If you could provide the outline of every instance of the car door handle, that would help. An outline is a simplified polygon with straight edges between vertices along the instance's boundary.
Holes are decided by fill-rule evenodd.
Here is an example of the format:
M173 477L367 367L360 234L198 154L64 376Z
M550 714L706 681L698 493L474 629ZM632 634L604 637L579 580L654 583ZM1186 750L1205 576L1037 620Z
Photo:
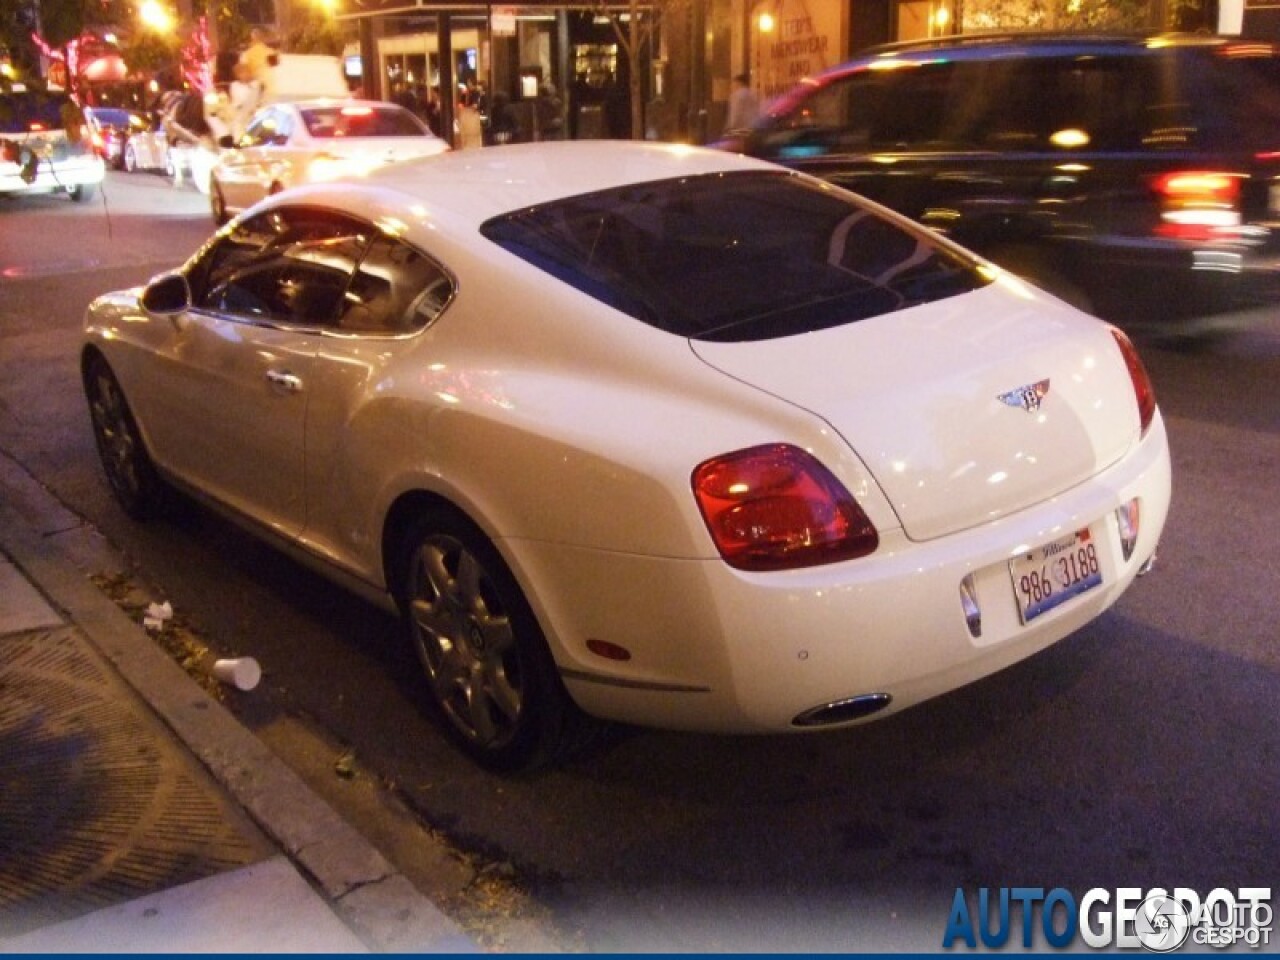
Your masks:
M267 371L265 375L272 388L279 392L292 394L301 392L303 387L301 378L289 372L272 369Z

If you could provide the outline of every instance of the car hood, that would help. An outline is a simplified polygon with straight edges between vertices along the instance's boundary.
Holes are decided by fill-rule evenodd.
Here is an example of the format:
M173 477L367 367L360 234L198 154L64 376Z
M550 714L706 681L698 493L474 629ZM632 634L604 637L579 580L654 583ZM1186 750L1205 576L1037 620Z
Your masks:
M716 369L815 413L842 435L874 475L911 539L927 540L990 521L1058 495L1119 459L1139 437L1138 413L1131 378L1108 326L1007 278L977 291L930 304L800 336L751 343L692 342L695 353Z

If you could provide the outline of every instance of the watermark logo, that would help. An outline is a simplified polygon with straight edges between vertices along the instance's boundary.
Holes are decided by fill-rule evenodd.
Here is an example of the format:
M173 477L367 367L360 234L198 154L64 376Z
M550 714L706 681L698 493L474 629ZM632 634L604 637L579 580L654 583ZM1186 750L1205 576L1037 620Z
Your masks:
M1134 924L1135 935L1143 947L1153 952L1166 953L1176 950L1186 942L1191 928L1191 917L1182 902L1172 897L1158 894L1145 899L1138 909Z
M1257 949L1270 945L1274 916L1270 887L1215 888L1203 897L1193 889L1092 888L1079 897L1065 888L980 887L972 897L961 887L955 891L942 942L944 950L958 947L1000 949L1013 941L1028 950L1040 943L1056 949L1070 949L1078 943L1093 949L1143 949L1157 953L1171 953L1189 944L1195 950L1241 946Z

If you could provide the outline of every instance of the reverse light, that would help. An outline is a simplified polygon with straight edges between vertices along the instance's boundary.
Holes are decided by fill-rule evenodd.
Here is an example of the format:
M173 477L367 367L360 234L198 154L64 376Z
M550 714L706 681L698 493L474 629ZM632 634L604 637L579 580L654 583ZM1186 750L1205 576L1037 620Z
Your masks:
M856 558L872 553L878 546L878 532L856 501L835 476L809 453L788 444L772 444L742 450L706 461L693 470L692 484L695 497L714 543L727 564L738 569L758 571L801 568Z
M1140 499L1134 498L1119 507L1115 512L1122 549L1122 555L1125 562L1129 561L1133 554L1138 537L1140 525Z
M1112 326L1111 332L1122 354L1132 382L1140 418L1140 435L1144 437L1154 418L1156 403L1153 385L1136 349L1126 333Z

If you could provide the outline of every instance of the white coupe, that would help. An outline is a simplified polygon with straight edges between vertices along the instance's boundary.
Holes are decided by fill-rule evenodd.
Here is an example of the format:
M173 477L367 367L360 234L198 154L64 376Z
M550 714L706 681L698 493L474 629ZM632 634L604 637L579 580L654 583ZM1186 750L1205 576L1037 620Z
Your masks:
M451 153L340 184L308 186L270 198L226 226L177 271L97 299L88 310L81 367L107 480L130 515L152 514L175 486L222 510L376 602L400 608L444 728L480 763L507 770L553 759L599 718L689 730L736 732L814 731L880 718L1005 667L1070 634L1106 611L1153 561L1171 498L1167 433L1142 364L1126 336L898 216L831 185L757 160L684 146L601 141L538 144Z
M220 224L267 196L295 185L363 176L386 165L446 152L450 147L409 110L397 105L380 101L319 99L294 102L277 102L256 112L236 144L221 151L207 178L213 219Z

